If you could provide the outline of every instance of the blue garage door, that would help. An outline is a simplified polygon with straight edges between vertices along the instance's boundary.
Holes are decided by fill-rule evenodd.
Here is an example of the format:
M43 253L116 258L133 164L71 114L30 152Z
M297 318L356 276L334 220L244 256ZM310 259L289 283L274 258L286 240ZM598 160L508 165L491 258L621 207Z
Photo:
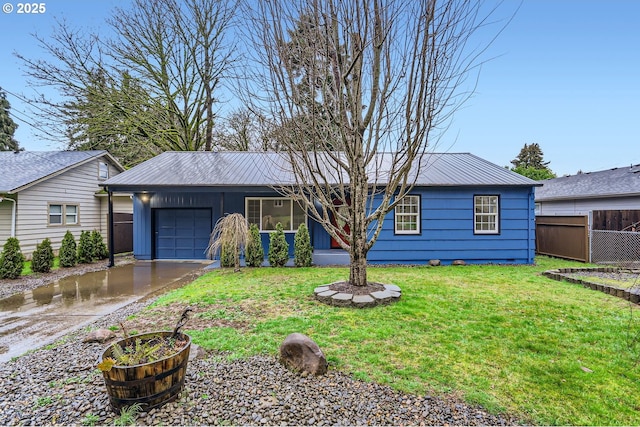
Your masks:
M209 236L212 230L210 209L155 209L155 259L207 259L205 252L209 241Z

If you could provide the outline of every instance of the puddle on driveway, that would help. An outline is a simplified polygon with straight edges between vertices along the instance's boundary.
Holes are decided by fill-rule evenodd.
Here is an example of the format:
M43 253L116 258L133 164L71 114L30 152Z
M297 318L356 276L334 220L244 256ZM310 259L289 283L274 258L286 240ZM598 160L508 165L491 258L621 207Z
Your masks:
M115 267L111 269L62 278L51 284L13 295L0 301L0 362L4 362L29 350L51 343L61 336L114 311L123 306L176 283L178 279L190 272L206 266L199 262L172 262L154 261L152 262L138 262Z

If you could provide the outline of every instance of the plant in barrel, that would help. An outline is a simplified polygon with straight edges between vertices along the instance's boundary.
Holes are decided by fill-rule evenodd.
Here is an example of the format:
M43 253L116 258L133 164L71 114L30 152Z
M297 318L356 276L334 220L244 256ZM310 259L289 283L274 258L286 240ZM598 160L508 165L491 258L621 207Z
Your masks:
M116 412L135 404L141 405L146 411L163 405L175 399L184 386L191 341L190 337L179 330L188 321L188 314L193 310L186 308L173 331L152 332L126 337L108 346L104 352L98 367L102 372L112 408Z

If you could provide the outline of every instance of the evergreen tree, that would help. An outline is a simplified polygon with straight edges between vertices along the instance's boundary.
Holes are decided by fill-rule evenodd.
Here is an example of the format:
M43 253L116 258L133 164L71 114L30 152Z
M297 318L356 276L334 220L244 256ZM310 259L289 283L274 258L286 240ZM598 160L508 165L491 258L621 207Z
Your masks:
M91 239L93 243L93 250L94 248L93 258L101 260L106 259L109 255L108 250L101 235L96 229L91 232Z
M3 248L2 254L0 256L0 278L5 279L15 279L20 276L24 266L25 259L21 251L18 239L11 237L7 239L7 240Z
M301 224L296 233L294 239L294 265L297 267L309 267L312 263L312 253L313 249L310 243L310 238L308 230L305 224Z
M46 238L39 244L38 244L36 249L32 255L32 260L31 267L32 271L46 273L50 271L53 266L54 259L54 255L50 240Z
M245 250L245 261L247 266L252 267L260 267L264 260L264 249L262 245L262 241L258 227L256 224L251 224L249 231L250 236Z
M93 241L91 237L91 233L88 231L82 231L80 237L77 250L77 261L80 263L91 263L93 260L94 252L94 248Z
M284 267L289 258L289 245L286 240L282 225L279 221L276 225L276 231L270 234L270 244L268 254L268 261L272 267Z
M220 252L220 266L227 268L235 267L236 253L235 249L233 244L226 243L221 246Z
M18 126L12 119L9 113L11 108L9 102L6 98L6 94L0 87L0 151L20 151L19 143L13 137Z
M72 267L76 265L77 261L77 247L75 239L73 235L70 231L67 231L62 241L60 250L59 252L60 266L65 267Z
M515 166L510 170L535 180L540 180L552 178L556 176L549 168L548 166L550 162L543 160L543 153L538 143L534 143L530 144L525 144L516 158L510 162Z

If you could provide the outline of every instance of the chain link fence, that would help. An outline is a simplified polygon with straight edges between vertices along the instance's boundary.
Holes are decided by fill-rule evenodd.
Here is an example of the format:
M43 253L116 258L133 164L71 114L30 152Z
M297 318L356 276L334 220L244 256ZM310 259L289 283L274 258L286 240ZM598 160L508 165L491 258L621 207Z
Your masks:
M640 268L640 232L620 231L590 230L590 243L591 263L608 264L631 268Z

